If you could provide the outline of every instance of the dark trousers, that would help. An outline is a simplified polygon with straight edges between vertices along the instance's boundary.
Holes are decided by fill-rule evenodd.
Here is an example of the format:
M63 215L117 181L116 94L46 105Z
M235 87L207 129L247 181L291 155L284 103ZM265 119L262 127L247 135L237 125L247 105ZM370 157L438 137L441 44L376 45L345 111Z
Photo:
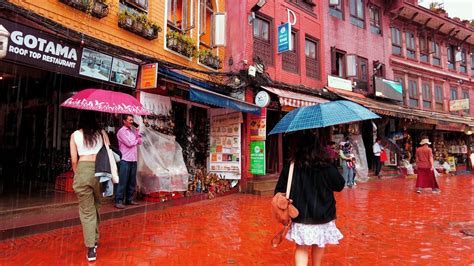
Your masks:
M375 166L375 175L378 176L379 176L381 170L382 164L381 166L380 156L374 156Z
M119 183L117 187L117 192L115 198L115 203L130 203L133 199L135 193L136 185L136 180L137 162L130 162L121 160L119 164ZM123 200L125 195L125 201Z

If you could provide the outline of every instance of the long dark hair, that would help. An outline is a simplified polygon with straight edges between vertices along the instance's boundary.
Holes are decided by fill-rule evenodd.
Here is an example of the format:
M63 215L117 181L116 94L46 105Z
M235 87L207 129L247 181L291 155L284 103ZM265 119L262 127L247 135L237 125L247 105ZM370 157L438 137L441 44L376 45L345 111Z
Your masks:
M290 160L295 161L295 165L296 164L300 166L315 166L315 167L328 165L329 161L329 157L324 150L318 138L307 130L295 133L291 136L290 143Z
M82 111L80 115L79 122L79 129L82 129L84 138L84 146L87 147L91 147L95 146L98 141L100 134L101 130L98 123L97 124L96 116L97 116L96 112L90 111Z

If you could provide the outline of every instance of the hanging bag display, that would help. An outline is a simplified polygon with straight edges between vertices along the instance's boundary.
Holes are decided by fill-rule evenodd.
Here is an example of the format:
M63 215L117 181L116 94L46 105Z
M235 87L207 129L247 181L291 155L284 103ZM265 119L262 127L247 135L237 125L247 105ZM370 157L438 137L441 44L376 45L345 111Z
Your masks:
M289 170L287 185L286 193L282 193L280 192L276 193L271 202L272 212L273 217L280 223L284 226L273 238L272 241L272 247L277 247L281 242L288 229L291 224L291 219L296 218L299 214L298 210L292 204L292 200L289 198L291 189L293 176L294 166L294 162L291 162Z

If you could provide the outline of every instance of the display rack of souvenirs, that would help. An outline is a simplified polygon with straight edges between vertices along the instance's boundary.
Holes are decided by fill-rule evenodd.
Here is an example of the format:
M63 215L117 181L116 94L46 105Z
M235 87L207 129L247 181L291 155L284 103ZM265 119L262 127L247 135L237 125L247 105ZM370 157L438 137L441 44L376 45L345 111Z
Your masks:
M448 156L448 150L444 139L442 135L440 134L435 134L433 137L433 142L432 140L433 146L432 145L433 148L434 160L438 160L438 161L442 160L446 160L446 159Z
M196 170L194 176L189 180L188 191L194 191L200 193L207 193L209 199L215 198L216 194L220 194L226 192L230 190L230 181L225 179L225 176L219 174L207 172L202 168Z
M402 134L403 137L398 136L396 139L396 142L399 148L401 153L402 159L405 159L409 161L412 161L413 158L412 153L413 143L411 135L405 130Z
M447 142L448 149L448 153L453 154L466 154L467 152L467 145L466 145L464 140L460 139L461 140L452 140Z

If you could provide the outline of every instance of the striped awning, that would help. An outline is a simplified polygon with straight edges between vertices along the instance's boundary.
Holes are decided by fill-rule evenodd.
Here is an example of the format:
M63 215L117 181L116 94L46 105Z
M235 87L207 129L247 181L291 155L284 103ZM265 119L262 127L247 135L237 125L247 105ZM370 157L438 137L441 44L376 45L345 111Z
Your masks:
M318 97L284 90L271 87L266 87L262 86L262 88L270 92L275 94L279 97L279 101L281 106L286 106L293 107L297 108L307 106L319 104L321 103L328 102L328 100Z

